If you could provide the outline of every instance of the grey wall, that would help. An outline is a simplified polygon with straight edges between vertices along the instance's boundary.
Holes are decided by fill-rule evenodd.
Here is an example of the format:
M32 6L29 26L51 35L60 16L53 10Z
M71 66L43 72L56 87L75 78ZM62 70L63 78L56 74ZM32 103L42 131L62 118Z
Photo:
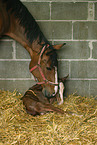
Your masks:
M92 1L88 0L32 0L21 0L28 8L37 21L41 29L45 35L53 44L57 44L65 42L68 43L62 49L58 51L59 75L61 78L69 74L69 78L66 82L66 95L77 92L75 94L88 96L93 95L93 96L97 95L97 1L93 0ZM15 41L7 37L3 37L0 41L0 89L11 90L12 92L15 88L22 93L34 84L33 76L29 72L29 66L30 58L28 52L19 44Z

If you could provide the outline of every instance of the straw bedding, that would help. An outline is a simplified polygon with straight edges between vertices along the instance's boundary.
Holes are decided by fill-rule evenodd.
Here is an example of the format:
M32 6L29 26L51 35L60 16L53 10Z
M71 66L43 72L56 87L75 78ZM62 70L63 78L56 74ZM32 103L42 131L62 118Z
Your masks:
M0 145L97 145L97 99L93 98L71 95L66 98L63 105L58 106L56 102L54 105L59 107L63 109L64 110L69 110L73 112L73 114L66 115L66 114L62 115L55 113L49 113L42 116L40 116L34 117L26 113L25 109L20 99L22 96L21 94L17 94L17 92L16 91L12 92L6 91L0 91Z

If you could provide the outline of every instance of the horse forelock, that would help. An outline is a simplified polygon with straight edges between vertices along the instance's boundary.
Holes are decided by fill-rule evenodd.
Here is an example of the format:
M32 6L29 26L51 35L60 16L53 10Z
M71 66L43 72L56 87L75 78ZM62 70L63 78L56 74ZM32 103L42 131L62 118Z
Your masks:
M51 60L52 64L51 62L51 67L55 67L53 66L58 67L57 54L55 50L53 50L53 51L50 55Z
M56 50L54 49L52 45L49 44L49 48L48 46L46 54L48 56L50 56L51 62L51 67L58 67L58 63Z

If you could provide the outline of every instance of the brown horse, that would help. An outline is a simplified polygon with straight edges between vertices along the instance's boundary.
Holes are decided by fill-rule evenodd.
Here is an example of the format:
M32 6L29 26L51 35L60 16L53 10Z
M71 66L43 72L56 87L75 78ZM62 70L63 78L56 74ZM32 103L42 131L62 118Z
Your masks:
M2 35L6 35L9 36L19 42L29 53L31 57L31 60L29 68L31 73L35 76L43 87L42 91L45 96L50 97L55 95L57 91L57 82L58 84L57 77L57 56L56 49L60 49L65 43L60 45L56 45L52 46L45 37L41 31L38 25L33 17L29 12L27 8L18 0L0 0L0 38Z

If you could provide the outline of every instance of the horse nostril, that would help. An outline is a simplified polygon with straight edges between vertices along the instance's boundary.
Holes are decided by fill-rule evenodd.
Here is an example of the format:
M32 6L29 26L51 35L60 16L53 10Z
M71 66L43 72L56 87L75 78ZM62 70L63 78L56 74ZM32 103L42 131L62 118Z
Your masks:
M48 90L44 89L42 90L44 91L42 91L45 97L50 98L48 97L52 96Z
M47 98L48 94L46 90L44 92L46 93L44 93Z
M42 89L44 90L42 91L45 97L48 97L49 94L47 90L46 89Z
M42 93L43 93L45 97L50 98L54 97L56 93L54 92L50 92L49 89L43 88Z

